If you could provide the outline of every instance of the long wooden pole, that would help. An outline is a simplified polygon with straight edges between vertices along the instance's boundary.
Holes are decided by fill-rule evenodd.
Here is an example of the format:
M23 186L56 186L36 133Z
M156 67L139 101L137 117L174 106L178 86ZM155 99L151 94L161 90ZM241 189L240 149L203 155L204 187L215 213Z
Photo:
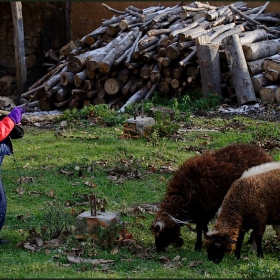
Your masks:
M220 59L219 48L219 44L211 44L210 38L207 36L200 36L195 39L198 60L199 62L201 77L202 89L202 93L204 97L208 96L210 94L217 94L221 96L222 94L221 82Z
M238 34L234 34L231 36L227 37L222 40L224 47L231 74L237 98L239 105L254 103L256 102L256 97L250 75L249 74L247 65Z
M17 90L18 96L20 96L23 90L24 84L25 84L27 75L25 59L24 35L23 21L22 12L22 6L21 2L11 2L11 6L13 19L14 29L14 35L15 57L16 74L17 82Z

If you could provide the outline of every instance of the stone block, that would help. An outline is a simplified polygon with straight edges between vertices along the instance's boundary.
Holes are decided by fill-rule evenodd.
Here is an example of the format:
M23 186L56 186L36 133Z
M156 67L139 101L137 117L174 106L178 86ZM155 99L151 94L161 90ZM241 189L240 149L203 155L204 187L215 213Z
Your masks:
M134 119L135 118L131 118L127 119L124 125L124 131L123 138L130 139L137 139L141 137L146 137L150 135L153 131L153 127L155 124L155 119L151 117L143 117L139 116Z
M86 211L77 216L76 223L76 228L75 233L76 237L80 239L93 238L95 242L103 246L109 246L113 244L116 239L118 235L119 230L121 226L120 214L117 212L105 212L97 211L97 216L91 216L91 211Z

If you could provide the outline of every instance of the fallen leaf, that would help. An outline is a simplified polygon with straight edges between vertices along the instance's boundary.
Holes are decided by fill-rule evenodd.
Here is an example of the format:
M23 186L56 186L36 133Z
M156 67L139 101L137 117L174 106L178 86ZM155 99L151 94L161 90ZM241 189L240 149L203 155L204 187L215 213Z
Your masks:
M181 257L178 255L171 260L171 261L176 262L178 262L179 261Z
M47 230L47 227L46 226L42 226L41 229L41 235L45 235Z
M159 177L160 181L165 182L168 180L163 176L161 176Z
M38 235L37 231L35 227L32 227L32 228L28 230L28 231L31 237L32 236L35 237L33 236L38 236Z
M21 233L21 235L24 235L25 231L24 229L20 229L16 230L16 232Z
M16 191L21 197L25 192L27 190L24 188L17 188Z
M119 251L117 247L111 250L110 254L115 255L119 253Z
M134 213L139 213L139 211L143 213L152 212L152 213L156 213L158 210L158 205L150 204L141 204L143 205L136 206L133 210Z
M87 259L79 257L70 256L68 255L67 257L68 261L75 264L84 263L89 263L93 265L104 264L106 264L114 262L114 260L95 259Z
M84 253L84 249L82 247L78 247L76 248L72 248L72 252L76 255L78 255L78 256L83 254Z
M96 161L97 164L101 166L107 166L108 164L108 160L99 160L101 161Z
M41 247L43 245L43 241L41 237L36 237L33 239L35 239L37 246Z
M61 169L60 172L62 175L72 176L74 173L72 172Z
M52 252L48 249L45 250L45 255L48 255Z
M36 249L35 245L33 245L28 242L27 242L23 244L23 247L31 251L35 251Z
M76 234L75 237L78 241L86 240L86 235L82 234Z
M29 166L29 163L27 163L22 167L25 168Z
M133 237L134 236L130 233L126 233L123 235L123 239L132 239Z
M122 241L122 243L124 246L128 246L136 243L137 242L133 239L126 239Z
M86 182L84 183L87 187L92 188L96 188L97 186L97 184L93 182Z
M176 168L171 166L161 166L160 171L160 172L165 173L172 173L176 171Z
M53 256L55 259L58 259L62 257L62 254L57 254Z
M20 177L17 181L19 184L23 183L27 184L35 182L35 177Z
M52 239L54 240L44 241L44 246L42 247L47 248L54 249L60 246L60 243L58 239Z
M51 198L55 197L54 196L54 190L52 189L51 188L49 192L47 192L47 196Z
M113 176L109 175L107 178L112 181L117 181L118 179L118 177L117 176Z
M122 262L133 262L134 260L130 258L126 259L121 259Z
M92 139L99 139L99 137L100 136L96 135L89 134L89 138Z
M177 267L174 263L168 262L170 263L164 264L164 268L165 267L169 269L177 269Z
M34 191L30 191L28 192L29 196L39 196L43 194L40 192Z
M192 261L194 262L190 262L190 264L188 266L192 268L195 267L196 267L201 264L202 264L202 261Z
M159 259L160 263L161 263L165 264L169 262L169 259L167 257L163 256L162 255Z

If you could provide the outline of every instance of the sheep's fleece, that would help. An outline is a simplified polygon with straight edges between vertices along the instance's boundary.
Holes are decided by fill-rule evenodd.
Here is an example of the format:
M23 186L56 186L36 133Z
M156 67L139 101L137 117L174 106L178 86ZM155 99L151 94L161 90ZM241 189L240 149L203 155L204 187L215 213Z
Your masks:
M243 173L242 177L234 182L226 195L222 204L218 212L217 218L212 229L207 233L204 245L207 249L209 260L217 263L221 262L225 254L229 253L235 250L235 256L239 258L244 237L244 233L250 229L253 229L254 237L256 241L258 257L263 257L262 242L262 238L267 225L280 225L280 162L272 162L254 167Z
M155 245L158 252L165 250L171 244L178 246L182 246L183 240L180 236L180 230L183 225L190 223L196 223L196 228L197 238L195 246L195 250L201 250L202 246L202 232L206 234L209 221L214 217L232 183L241 176L244 171L254 166L273 161L272 157L257 145L237 143L215 151L210 152L206 152L201 155L192 157L188 159L180 166L171 179L167 187L166 192L160 204L159 209L153 222L150 228L155 238Z

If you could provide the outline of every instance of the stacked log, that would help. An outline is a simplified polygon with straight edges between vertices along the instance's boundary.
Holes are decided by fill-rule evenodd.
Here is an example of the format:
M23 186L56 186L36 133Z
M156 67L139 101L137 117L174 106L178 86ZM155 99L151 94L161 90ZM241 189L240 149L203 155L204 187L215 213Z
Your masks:
M104 20L99 28L79 40L71 42L61 48L60 53L56 55L51 52L49 56L52 62L48 73L22 94L21 106L37 101L41 110L48 110L70 108L81 108L90 104L106 104L121 111L130 103L150 98L156 90L162 97L171 98L188 93L194 89L201 88L204 96L213 93L234 99L239 95L243 98L236 98L239 103L255 100L254 93L259 94L261 90L255 90L255 83L252 78L265 70L260 70L263 64L260 60L277 54L280 49L280 38L279 19L275 14L263 14L268 4L251 9L247 9L245 2L236 2L230 5L218 7L198 2L187 5L178 4L172 7L154 6L141 10L132 6L127 7L124 12L116 10L102 3L107 10L113 12L114 16L108 20ZM241 90L239 81L232 81L232 77L242 78L237 75L238 69L233 74L231 52L227 44L232 44L232 36L242 59L242 69L248 77ZM270 67L263 76L262 86L269 85L263 81L270 76L275 78L279 76L279 71ZM249 83L249 95L244 99L245 87ZM255 92L250 91L253 86Z
M261 64L261 68L262 72L259 74L252 77L252 79L254 79L256 85L254 86L258 87L260 96L264 101L265 102L271 104L277 101L279 104L280 102L280 78L279 80L280 74L280 54L276 54L271 56L263 59L262 63Z

